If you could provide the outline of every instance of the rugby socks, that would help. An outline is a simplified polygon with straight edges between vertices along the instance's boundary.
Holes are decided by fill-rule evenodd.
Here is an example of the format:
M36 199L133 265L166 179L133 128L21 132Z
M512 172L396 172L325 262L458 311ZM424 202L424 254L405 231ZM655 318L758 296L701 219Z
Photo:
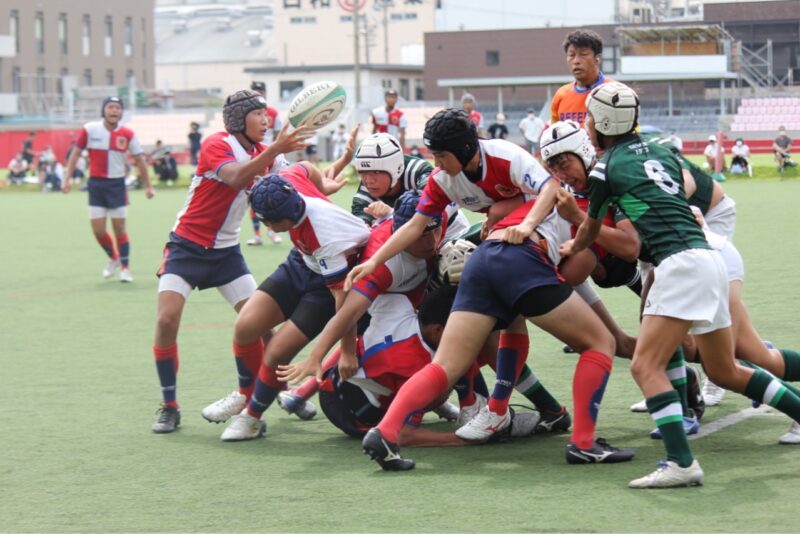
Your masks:
M745 391L745 395L750 399L755 400L773 407L784 413L796 421L800 421L800 397L779 380L767 372L759 368L754 368L752 377L747 384Z
M570 440L580 449L588 449L594 447L595 430L599 407L603 397L612 366L612 359L600 352L589 350L583 352L577 364L573 380L573 397L574 409L573 432Z
M418 411L425 408L438 398L448 389L448 376L444 369L436 363L430 363L407 380L398 392L381 421L377 426L384 438L396 443L399 432L406 422Z
M155 360L155 363L161 386L163 401L163 406L177 408L178 406L176 399L176 387L177 375L179 364L177 342L167 347L159 347L154 344L152 348Z
M262 364L259 370L253 393L249 401L246 409L248 414L259 419L262 417L264 411L270 406L277 396L279 392L285 389L285 384L279 381L276 373L276 369Z
M498 415L504 415L508 409L509 400L520 373L526 361L529 348L529 338L527 334L520 334L504 332L500 334L497 356L496 381L492 395L488 402L488 409Z
M561 404L555 399L539 380L537 375L525 364L520 375L515 389L529 400L541 412L560 412L562 408Z
M480 368L477 362L474 362L470 368L454 385L454 389L458 397L459 405L461 407L465 407L473 405L476 401L474 386L476 377L481 374L480 372Z
M795 381L800 380L800 353L787 349L779 349L779 351L784 360L785 368L783 379L789 381Z
M683 426L683 411L677 390L670 390L646 399L647 409L659 430L667 453L667 459L676 463L681 467L687 467L692 464L693 458Z
M248 401L251 398L255 384L255 380L263 359L264 345L264 341L260 338L255 342L243 345L233 342L233 348L238 376L239 392L247 397Z
M678 394L684 416L688 417L692 416L688 406L688 388L687 373L683 350L681 347L678 347L667 364L667 375L674 389Z
M319 389L319 384L313 375L298 387L291 391L292 394L300 397L304 400L310 399ZM323 375L330 369L338 365L341 352L338 347L334 352L324 359L322 365Z
M129 265L130 247L129 238L127 232L116 236L117 242L117 246L119 253L119 258L123 269L127 269Z
M253 210L251 208L250 212L251 220L254 234L257 236L260 236L260 221Z
M96 238L101 247L102 247L110 259L115 260L119 258L117 251L115 248L113 240L110 234L106 231L100 238Z

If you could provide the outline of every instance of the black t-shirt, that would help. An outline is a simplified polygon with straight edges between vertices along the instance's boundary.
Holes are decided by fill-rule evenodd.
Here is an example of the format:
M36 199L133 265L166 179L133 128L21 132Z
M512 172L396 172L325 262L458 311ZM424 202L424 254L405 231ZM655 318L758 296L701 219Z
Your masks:
M489 134L491 139L505 139L508 135L508 129L506 125L498 123L492 123L487 130Z
M782 136L778 136L775 140L775 144L781 148L781 149L786 150L791 144L791 139L786 135L780 135Z

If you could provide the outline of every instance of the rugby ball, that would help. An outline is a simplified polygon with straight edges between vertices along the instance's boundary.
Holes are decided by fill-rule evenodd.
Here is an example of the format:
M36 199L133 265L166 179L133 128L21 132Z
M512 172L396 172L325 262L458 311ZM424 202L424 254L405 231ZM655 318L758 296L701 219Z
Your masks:
M346 92L338 83L331 81L322 81L305 88L294 98L289 107L288 114L289 121L294 128L304 125L316 129L326 126L336 119L346 105Z

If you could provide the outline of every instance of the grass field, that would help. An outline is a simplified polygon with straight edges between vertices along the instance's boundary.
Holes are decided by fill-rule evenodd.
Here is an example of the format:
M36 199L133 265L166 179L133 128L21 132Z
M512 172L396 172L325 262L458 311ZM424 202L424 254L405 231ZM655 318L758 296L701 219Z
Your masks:
M567 466L564 460L565 435L537 437L501 445L469 448L405 450L419 465L407 474L383 473L362 455L357 441L347 438L321 417L304 423L273 407L266 414L269 426L266 439L232 444L218 440L223 427L206 423L198 414L203 406L229 392L236 383L230 347L233 313L214 290L193 294L184 314L180 340L181 365L177 390L184 418L179 433L156 436L149 431L161 398L151 353L156 297L156 271L167 234L184 199L184 190L174 187L147 201L141 191L132 193L129 224L134 284L103 280L99 274L105 261L87 226L85 194L0 193L0 311L4 321L0 334L0 425L3 429L0 467L0 531L53 532L436 531L505 532L513 531L632 532L788 532L797 530L797 497L800 493L800 447L779 446L776 439L789 427L786 417L753 417L691 443L707 475L704 488L641 492L626 489L627 481L651 471L663 454L661 443L648 438L650 418L627 410L640 396L623 359L616 361L600 416L599 434L615 444L636 447L638 457L626 465ZM783 347L800 347L796 316L800 282L796 211L800 180L728 181L726 189L738 203L736 242L747 263L746 301L761 335ZM569 406L571 377L576 357L562 354L559 343L543 333L533 332L529 362L555 395ZM625 329L636 332L637 302L626 289L600 293ZM257 280L267 276L289 250L287 244L244 250ZM729 393L721 406L707 409L704 424L749 407L749 400ZM337 195L346 204L352 187Z

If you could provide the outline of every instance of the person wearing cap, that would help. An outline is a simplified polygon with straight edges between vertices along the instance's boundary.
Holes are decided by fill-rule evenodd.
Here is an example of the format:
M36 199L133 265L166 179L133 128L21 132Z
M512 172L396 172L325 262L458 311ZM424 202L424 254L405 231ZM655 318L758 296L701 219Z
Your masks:
M284 262L264 280L242 309L234 325L233 347L250 347L262 357L252 395L246 403L242 403L221 435L222 441L243 441L263 436L267 428L261 417L285 386L277 377L278 366L287 364L313 339L319 334L344 300L343 280L369 238L369 231L362 221L331 202L327 196L339 190L345 183L342 171L352 158L352 153L347 153L324 174L309 162L301 162L265 177L255 184L250 195L250 205L263 223L275 232L287 232L294 247ZM342 339L342 365L356 365L355 330Z
M465 93L461 99L462 109L468 114L470 119L476 127L479 137L485 137L484 122L483 115L475 109L476 102L475 101L475 97L469 93Z
M282 122L277 109L267 104L265 115L267 122L267 130L264 137L263 143L268 144L272 143L276 131L280 131L282 127ZM251 209L250 216L254 236L246 242L248 246L259 246L263 244L261 233L261 225L259 220ZM252 81L250 89L258 93L266 99L266 84L261 81ZM282 243L282 238L276 233L267 229L267 234L271 242L276 245ZM311 145L311 138L308 139L307 145Z
M526 147L535 157L539 158L539 144L541 135L544 130L545 124L535 113L534 108L528 108L526 116L520 122L518 126L520 132L524 138Z
M103 278L110 278L120 268L119 278L121 282L133 282L129 269L130 241L127 233L126 224L128 198L125 183L127 172L127 152L133 157L148 199L154 195L143 150L133 130L120 124L123 113L123 101L117 97L106 97L101 104L101 120L86 123L79 133L76 145L80 150L73 150L68 161L65 175L71 177L74 172L81 150L89 149L89 169L88 192L90 225L96 239L108 257L108 262L102 272ZM106 229L106 218L110 218L116 241L112 239ZM71 191L71 180L65 180L61 189L65 194Z
M732 152L731 173L736 174L741 174L746 170L751 178L752 176L752 167L750 163L750 147L744 142L743 138L737 138L731 150Z
M724 153L725 151L723 146L717 142L717 137L711 134L708 138L708 143L704 150L704 156L706 160L706 167L715 173L717 157L721 154L721 170L725 171L726 167Z
M403 151L405 150L405 137L408 120L403 111L396 107L398 98L397 90L389 88L384 92L385 106L376 107L372 111L371 119L373 126L372 133L388 133L397 138Z
M505 124L506 119L506 115L502 112L496 114L494 122L489 126L488 130L488 134L490 139L506 139L509 133L508 128Z
M202 145L195 174L192 179L184 206L180 211L164 250L162 263L157 274L159 278L156 332L152 349L163 398L157 421L151 426L154 433L174 432L180 424L180 413L176 395L178 360L177 335L184 306L193 289L216 288L237 313L256 289L255 280L246 265L239 246L240 225L247 209L247 194L257 176L289 166L283 154L303 148L308 129L301 127L290 133L283 127L274 143L268 147L262 143L267 127L265 98L253 91L241 90L229 95L223 107L224 131L209 136ZM234 350L239 378L239 390L203 409L203 416L210 421L221 422L239 411L251 393L261 360L262 345L256 343L244 346L235 345Z

